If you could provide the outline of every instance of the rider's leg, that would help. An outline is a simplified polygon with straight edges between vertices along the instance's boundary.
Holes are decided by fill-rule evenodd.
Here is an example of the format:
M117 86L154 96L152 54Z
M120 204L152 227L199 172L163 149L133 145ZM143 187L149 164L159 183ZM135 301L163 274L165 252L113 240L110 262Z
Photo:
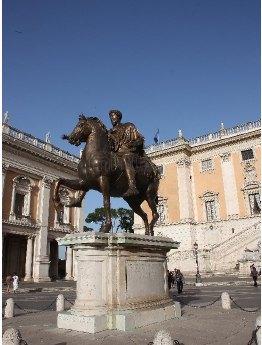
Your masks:
M124 195L125 196L131 196L135 195L139 193L136 187L135 172L133 165L132 156L133 155L126 155L122 157L124 162L127 177L128 181L128 189Z

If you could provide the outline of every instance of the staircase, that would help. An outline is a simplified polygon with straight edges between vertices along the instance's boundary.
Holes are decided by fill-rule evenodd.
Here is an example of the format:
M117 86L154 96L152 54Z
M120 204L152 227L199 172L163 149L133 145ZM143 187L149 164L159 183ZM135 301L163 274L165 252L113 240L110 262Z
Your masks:
M257 242L260 238L260 221L259 221L251 225L217 245L215 245L211 248L210 257L212 264L212 271L221 271L225 272L225 267L230 267L230 271L233 270L237 262L241 257L244 252L245 248Z

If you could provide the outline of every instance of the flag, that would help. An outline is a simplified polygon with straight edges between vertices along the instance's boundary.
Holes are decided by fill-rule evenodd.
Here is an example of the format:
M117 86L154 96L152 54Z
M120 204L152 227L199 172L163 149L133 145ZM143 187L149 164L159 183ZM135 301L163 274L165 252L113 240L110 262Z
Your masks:
M159 130L158 128L155 134L154 139L155 144L157 144L159 141Z

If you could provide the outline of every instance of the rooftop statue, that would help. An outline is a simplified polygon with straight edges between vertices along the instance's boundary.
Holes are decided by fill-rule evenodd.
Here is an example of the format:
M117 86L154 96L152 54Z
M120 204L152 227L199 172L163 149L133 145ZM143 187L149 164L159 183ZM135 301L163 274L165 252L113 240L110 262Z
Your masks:
M145 153L144 148L144 139L133 123L121 123L122 115L119 110L111 110L109 114L113 128L108 131L104 124L96 117L87 117L83 115L79 115L79 120L76 126L70 134L61 136L71 144L78 146L84 141L85 144L78 167L78 179L74 180L60 179L56 181L53 198L57 212L60 213L63 205L60 199L59 190L60 186L64 186L79 192L78 196L71 199L67 206L70 207L80 207L85 194L90 190L97 190L103 194L103 205L105 209L106 219L99 232L110 232L112 224L111 220L110 201L110 197L122 197L128 203L132 210L142 218L144 222L146 235L154 235L153 228L159 216L157 210L157 198L159 183L159 174L156 166ZM149 224L147 214L141 209L141 203L146 200L152 212L152 219Z

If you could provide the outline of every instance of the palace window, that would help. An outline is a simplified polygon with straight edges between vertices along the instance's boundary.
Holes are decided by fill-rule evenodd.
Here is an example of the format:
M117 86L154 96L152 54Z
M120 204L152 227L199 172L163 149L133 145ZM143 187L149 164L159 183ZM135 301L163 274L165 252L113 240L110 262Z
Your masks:
M202 160L201 163L202 171L206 171L214 169L213 168L212 159L204 159L206 160Z
M250 211L251 215L253 215L260 214L261 210L261 202L259 193L251 193L248 195L249 201Z
M253 151L252 149L249 149L241 151L242 159L243 161L253 159L254 157Z
M63 206L62 210L58 213L57 211L56 213L56 217L55 222L60 224L70 224L70 209L71 208L64 206L68 204L70 199L70 195L69 191L65 188L61 187L63 188L60 188L59 193L60 199Z
M202 200L203 210L203 215L207 222L214 221L219 219L219 204L218 193L216 193L211 191L207 191L199 198Z
M210 200L205 202L206 214L207 221L212 221L216 219L217 218L216 215L216 211L215 200Z
M259 183L255 181L248 182L242 190L243 191L246 209L247 214L252 216L259 215L261 212L261 206L260 187L260 183Z
M157 165L157 167L161 177L163 177L164 172L164 168L163 165Z
M17 219L18 218L22 218L24 209L25 195L18 193L15 194L14 207L14 213Z
M30 179L24 176L17 176L13 181L12 199L11 204L11 208L10 219L15 220L15 219L28 218L30 215L31 190L31 184Z
M161 197L159 197L158 200L157 211L159 215L159 218L157 222L158 225L163 224L166 222L166 199L165 199Z

